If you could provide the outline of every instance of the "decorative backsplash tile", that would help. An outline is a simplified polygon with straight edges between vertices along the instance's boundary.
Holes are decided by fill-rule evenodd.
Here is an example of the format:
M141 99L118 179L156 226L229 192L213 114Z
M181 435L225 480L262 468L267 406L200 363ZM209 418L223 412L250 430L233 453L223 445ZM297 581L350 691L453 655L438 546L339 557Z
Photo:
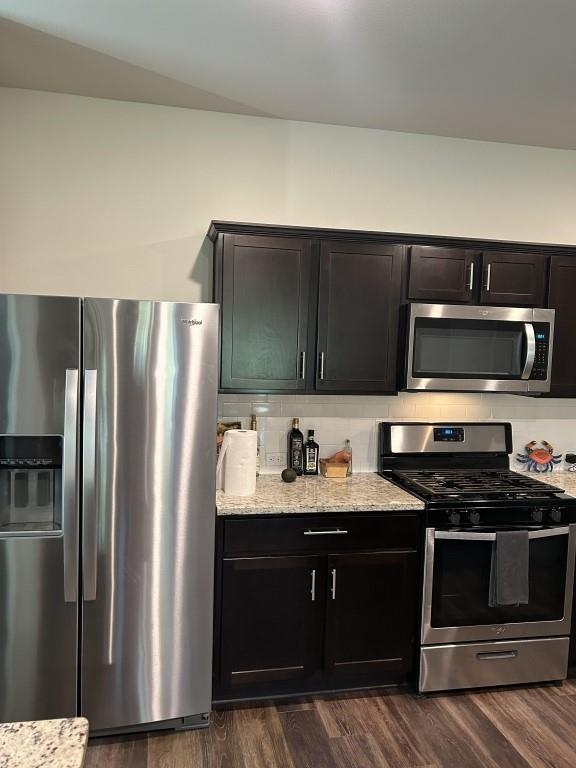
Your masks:
M383 420L403 420L472 421L499 420L512 422L515 454L522 451L528 441L545 439L553 444L556 453L576 452L576 400L566 399L530 398L498 394L424 393L402 393L396 397L313 395L219 395L219 417L225 420L239 418L247 429L251 413L257 414L261 446L261 472L280 472L280 467L268 468L266 462L266 454L286 452L287 435L293 417L299 416L301 430L315 429L315 437L320 446L320 455L324 457L342 448L345 439L349 438L352 442L354 471L371 472L377 469L377 423ZM512 457L511 462L514 469L522 471L526 468ZM564 468L563 462L558 468Z

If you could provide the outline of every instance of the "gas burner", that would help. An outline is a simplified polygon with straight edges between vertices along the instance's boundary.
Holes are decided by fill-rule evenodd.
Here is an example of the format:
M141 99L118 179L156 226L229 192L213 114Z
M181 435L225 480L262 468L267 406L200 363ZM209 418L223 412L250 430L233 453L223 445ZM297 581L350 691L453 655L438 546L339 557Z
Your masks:
M487 498L505 500L535 500L548 498L563 490L510 470L442 470L438 471L416 470L414 471L393 471L392 477L409 490L413 490L426 498L437 500L444 498L453 500L458 499L472 501L477 498L481 500Z

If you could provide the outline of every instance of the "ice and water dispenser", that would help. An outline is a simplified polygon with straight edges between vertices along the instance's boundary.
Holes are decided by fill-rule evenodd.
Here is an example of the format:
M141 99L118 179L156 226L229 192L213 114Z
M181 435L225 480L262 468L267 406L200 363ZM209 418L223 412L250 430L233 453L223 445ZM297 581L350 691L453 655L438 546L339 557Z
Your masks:
M41 531L46 532L57 532L61 530L61 518L62 456L63 440L61 436L29 436L5 435L0 437L0 534Z

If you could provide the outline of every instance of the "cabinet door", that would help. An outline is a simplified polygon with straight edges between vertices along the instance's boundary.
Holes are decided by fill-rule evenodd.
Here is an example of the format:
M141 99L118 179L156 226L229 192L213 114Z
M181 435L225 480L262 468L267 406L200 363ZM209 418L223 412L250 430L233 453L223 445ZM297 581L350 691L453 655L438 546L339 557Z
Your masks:
M305 372L307 351L309 304L313 274L313 258L311 240L293 238L226 235L224 239L222 258L222 333L221 356L221 389L235 391L300 391L305 389Z
M574 343L576 328L576 257L554 256L551 258L548 306L556 310L554 336L551 383L551 395L571 397L576 396L576 354L574 348Z
M396 390L396 359L403 247L373 244L322 242L321 247L321 261L318 318L318 334L316 376L316 389L321 390L360 392L392 392Z
M411 246L410 251L410 257L408 295L408 299L438 302L455 302L468 303L473 300L473 293L476 265L474 252L469 250L454 248L444 248L432 246Z
M313 556L244 558L224 559L222 581L221 674L222 698L240 696L244 693L255 695L306 687L307 681L320 674L322 655L322 629L324 618L325 559Z
M491 252L482 254L482 274L480 296L481 303L497 305L528 306L544 307L545 303L547 264L547 257L539 255L524 253Z
M402 681L412 667L416 628L417 584L417 557L415 551L390 551L385 552L333 555L328 560L326 650L327 673L336 687L368 682L375 684Z

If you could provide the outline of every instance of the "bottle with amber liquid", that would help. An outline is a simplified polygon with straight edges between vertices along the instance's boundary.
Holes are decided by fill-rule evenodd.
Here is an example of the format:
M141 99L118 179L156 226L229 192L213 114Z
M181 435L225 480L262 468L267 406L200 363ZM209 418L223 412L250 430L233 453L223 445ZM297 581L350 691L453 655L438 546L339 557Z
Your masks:
M294 417L292 424L292 428L288 435L288 467L294 470L298 476L303 475L304 457L304 438L302 433L299 428L299 419Z

